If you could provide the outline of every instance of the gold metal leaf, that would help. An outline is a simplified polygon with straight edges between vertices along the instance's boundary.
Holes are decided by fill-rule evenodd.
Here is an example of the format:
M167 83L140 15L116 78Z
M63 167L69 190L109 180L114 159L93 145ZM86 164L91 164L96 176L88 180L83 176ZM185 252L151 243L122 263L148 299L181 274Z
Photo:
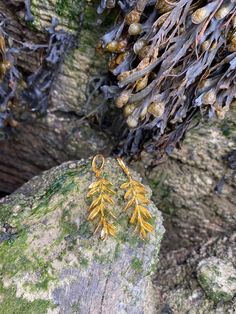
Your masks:
M100 182L102 185L107 186L112 186L113 184L111 182L104 178L102 178Z
M135 185L135 190L137 193L141 193L145 195L146 193L147 195L147 191L142 187Z
M95 187L97 188L93 188L87 193L87 197L90 197L94 195L99 192L99 188Z
M113 190L107 187L105 187L100 190L103 190L108 194L114 195L115 193Z
M140 204L146 204L146 205L150 203L150 202L144 195L136 193L138 194L135 195L137 200L138 200Z
M115 236L116 232L116 227L110 224L108 224L108 230L109 234L112 234L110 235Z
M96 181L90 184L89 188L89 192L87 193L87 197L95 197L89 208L90 214L89 212L88 220L94 220L95 218L99 218L98 226L94 229L96 233L101 226L101 237L104 241L109 235L115 236L116 232L116 227L112 223L108 222L108 216L116 217L109 208L109 204L110 205L114 206L115 204L111 196L116 193L111 189L112 183L107 179L102 177L101 174L104 164L104 158L101 154L94 157L92 164L92 168L96 176ZM98 161L100 162L100 166L96 166Z
M143 228L149 232L153 232L154 230L153 226L150 224L146 222L143 222Z
M130 198L129 197L133 195L133 191L131 187L130 189L127 190L124 196L125 201L126 200Z
M96 181L92 183L89 185L89 189L91 189L95 188L99 186L101 181L99 180L97 181Z
M140 235L142 239L146 239L147 235L147 233L144 228L140 228Z
M134 186L141 188L145 191L146 194L147 192L145 186L141 183L135 180L132 180L132 185L136 185Z
M135 208L133 212L133 213L130 219L130 223L133 224L134 224L136 220L138 215L138 212Z
M93 208L88 217L88 220L93 220L99 213L99 211L100 213L102 209L102 205L100 205L96 207L94 208Z
M131 207L135 204L135 197L132 197L127 203L124 209L126 210Z
M123 183L120 187L121 189L125 189L129 187L130 183L131 182L127 182Z
M90 206L89 210L90 208L90 210L97 206L100 202L101 203L102 198L100 197L102 197L101 194L98 196L99 197L95 199Z
M150 201L146 196L147 192L145 186L136 180L133 180L128 168L120 158L117 158L118 162L121 167L128 178L127 182L123 183L120 187L122 189L127 189L124 195L124 199L127 200L127 205L126 203L125 210L133 207L133 212L130 219L130 224L136 224L135 230L139 230L140 235L142 239L146 238L148 233L152 233L154 230L153 226L146 220L152 218L152 216L148 210L145 205L149 205Z
M114 201L106 194L103 195L104 200L106 200L109 204L114 205L115 205Z
M139 205L140 210L145 217L149 219L153 217L152 216L148 210L147 209L147 208L141 205Z

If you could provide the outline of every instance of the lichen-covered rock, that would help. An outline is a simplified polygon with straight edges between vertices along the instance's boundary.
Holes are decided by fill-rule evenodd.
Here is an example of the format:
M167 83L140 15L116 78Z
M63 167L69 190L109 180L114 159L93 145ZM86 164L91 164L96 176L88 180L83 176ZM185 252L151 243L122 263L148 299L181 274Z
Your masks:
M56 17L59 21L58 28L62 28L69 32L77 32L79 25L81 16L84 12L84 7L90 2L86 0L41 0L39 5L38 0L31 0L31 11L35 20L32 22L33 26L39 30L43 30L47 27L50 27L51 19Z
M236 111L232 110L225 120L220 122L212 121L202 123L187 133L181 149L175 151L166 162L159 165L153 169L148 176L149 183L153 191L153 200L163 212L165 217L165 225L168 232L165 238L165 242L169 249L178 249L181 247L190 247L203 242L211 237L218 236L235 229L236 221L235 209L236 199L236 177L234 174L234 170L229 167L228 157L236 148Z
M96 83L103 77L105 57L98 58L95 51L95 47L104 26L100 25L96 13L96 4L90 4L86 1L54 0L32 1L31 10L35 20L30 24L21 19L15 18L18 13L24 16L25 9L23 0L17 1L18 7L9 6L8 0L0 1L0 11L5 14L9 23L7 31L12 38L20 39L24 38L24 41L37 44L47 43L50 35L45 31L51 24L52 18L58 18L58 24L57 29L62 29L74 38L72 46L63 57L63 62L58 66L51 90L48 96L49 102L46 116L36 116L29 118L27 112L9 139L1 142L0 166L1 170L0 177L0 191L4 193L10 193L27 181L42 171L69 160L85 158L99 152L106 154L110 153L114 144L112 138L98 126L101 113L107 110L102 96L97 93ZM17 56L16 65L26 73L36 72L42 60L36 53L22 53ZM95 78L96 84L88 84ZM23 104L18 104L19 108L24 108ZM22 11L16 13L16 8ZM8 163L4 163L7 157ZM81 19L83 16L83 24Z
M154 313L155 307L151 282L151 277L157 266L160 243L163 233L162 219L160 213L151 202L149 209L153 216L153 224L156 232L146 241L140 239L128 222L128 212L123 211L123 192L118 187L127 179L115 159L107 159L103 174L109 177L117 193L114 199L116 203L114 210L117 216L116 222L118 230L116 238L110 238L103 242L93 232L95 227L94 223L87 221L89 201L86 197L88 187L94 179L94 175L91 169L91 161L68 162L50 170L34 178L13 194L1 200L0 209L0 221L2 226L0 236L0 314L22 313L26 314L43 313L135 313ZM141 179L135 172L133 177Z
M222 260L228 265L236 265L236 257L235 250L236 236L235 232L236 220L235 210L236 198L235 154L236 148L236 111L232 110L224 121L205 121L188 132L180 150L175 150L165 163L159 164L150 171L142 166L150 163L150 155L143 154L143 162L135 163L141 174L146 173L148 181L153 191L153 200L163 212L166 235L163 240L160 255L160 261L155 282L156 286L157 308L157 314L226 314L232 314L236 312L236 296L226 302L225 300L232 297L235 283L223 282L219 284L232 291L228 295L222 294L218 295L219 299L212 294L210 282L208 287L209 295L203 289L197 277L198 266L202 261L214 258ZM227 275L234 278L235 271Z
M62 29L69 33L75 34L77 37L74 47L70 51L59 70L58 77L56 78L52 92L51 103L51 112L69 113L73 113L79 116L88 115L91 111L95 109L102 103L102 99L101 94L99 97L93 98L91 102L87 101L87 86L92 77L96 76L98 80L102 77L101 73L106 69L105 61L108 59L104 56L98 58L95 49L97 43L104 28L101 23L96 12L96 4L93 5L86 0L68 0L64 1L60 0L42 0L39 5L38 1L33 0L31 7L34 18L33 25L39 32L51 26L51 22L53 18L58 18L58 23L57 30Z
M236 295L236 270L232 263L215 257L211 257L203 260L198 264L197 275L198 281L210 299L216 302L220 302L220 301L224 302L229 301Z
M188 248L182 248L178 250L168 252L164 251L161 255L157 273L155 278L157 306L157 314L169 313L172 314L231 314L235 313L236 307L235 284L235 271L236 259L235 248L236 232L229 235L210 239L206 242L196 247Z

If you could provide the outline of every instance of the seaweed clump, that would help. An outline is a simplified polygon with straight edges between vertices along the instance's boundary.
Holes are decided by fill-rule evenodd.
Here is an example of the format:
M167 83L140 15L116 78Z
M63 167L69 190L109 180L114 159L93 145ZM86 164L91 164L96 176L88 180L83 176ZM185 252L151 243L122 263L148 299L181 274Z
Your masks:
M15 38L8 29L9 25L9 21L6 16L0 14L0 140L8 137L22 120L29 119L33 117L32 113L37 114L46 114L49 101L51 88L55 77L58 71L60 65L67 50L71 48L74 42L74 36L62 30L56 30L58 23L56 18L52 19L51 26L47 30L47 38L48 42L38 43L29 42L25 41L21 41ZM18 65L18 59L23 54L38 57L40 61L36 70L32 68L32 72L28 71L27 72ZM32 21L32 16L29 9L30 2L26 0L26 6L25 21Z
M236 0L225 1L221 0L208 1L186 0L173 1L165 0L102 0L97 13L101 13L106 9L113 9L118 11L117 18L114 27L102 37L97 49L102 52L110 53L109 69L115 80L114 85L107 85L102 87L106 97L114 99L116 106L122 109L127 125L119 150L119 154L136 155L144 149L149 152L157 152L170 153L182 140L187 129L195 123L199 121L199 117L207 114L211 118L216 117L222 120L235 101L236 93Z

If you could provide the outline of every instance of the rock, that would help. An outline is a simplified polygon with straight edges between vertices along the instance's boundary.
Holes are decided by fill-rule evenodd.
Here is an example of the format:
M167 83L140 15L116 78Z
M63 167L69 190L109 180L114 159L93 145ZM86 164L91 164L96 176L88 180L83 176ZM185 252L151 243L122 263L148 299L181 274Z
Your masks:
M104 154L109 154L113 147L113 140L106 132L102 131L96 122L103 112L107 110L103 97L98 93L93 83L89 90L87 85L96 77L96 82L103 78L102 74L105 70L106 57L98 57L95 51L96 44L103 30L97 21L96 4L88 5L86 1L58 1L54 0L32 1L31 11L36 20L29 25L17 17L16 7L8 5L8 0L0 1L0 11L4 13L10 22L7 26L7 32L14 38L20 39L37 44L49 42L49 37L45 29L51 26L51 18L57 18L59 23L57 29L62 29L71 35L75 36L74 44L64 57L64 59L58 67L49 97L49 104L46 116L41 116L24 118L7 140L1 141L0 168L0 192L7 193L12 192L34 176L45 170L69 160L87 158L91 155L100 152ZM21 53L16 60L18 69L23 69L23 73L35 73L40 65L41 55L37 51L33 53ZM24 0L19 0L17 9L24 8ZM83 14L83 26L80 18ZM19 103L20 108L25 106Z
M106 162L104 173L111 181L117 194L114 199L116 203L114 210L117 216L117 226L118 230L116 238L109 238L105 241L101 241L97 235L93 235L95 224L87 221L89 201L86 197L89 186L95 177L91 169L91 161L68 162L50 170L31 180L10 196L0 199L0 220L2 227L0 234L0 313L22 313L26 314L51 313L120 313L149 313L155 313L155 301L151 279L157 267L160 242L164 232L161 215L153 203L148 206L153 215L153 223L155 227L155 232L146 242L140 239L128 222L128 213L123 210L124 205L122 191L119 187L126 179L116 160L109 158ZM137 174L133 173L134 177L141 180Z
M147 181L152 188L154 202L163 213L166 235L162 242L159 265L155 278L157 309L157 314L203 314L207 313L214 314L232 314L236 312L236 296L232 297L235 293L235 285L234 278L231 283L227 278L234 277L235 271L231 267L236 265L235 245L236 241L235 227L236 223L235 207L236 201L236 183L235 168L236 134L236 111L232 111L224 121L206 121L188 132L180 150L175 150L165 163L160 163L150 171L142 165L150 164L150 155L142 154L143 161L135 164L139 172L146 176ZM223 266L230 272L221 274L214 280L219 280L219 286L208 284L206 288L209 294L201 286L197 275L198 265L209 259L225 261ZM226 289L226 294L214 294L217 290Z
M235 209L236 199L236 177L233 168L233 161L230 165L228 156L236 149L236 111L232 111L225 121L206 121L188 132L180 150L176 150L165 163L160 164L153 169L147 176L148 181L153 191L153 199L164 214L165 222L165 226L168 231L163 244L169 249L177 250L182 247L191 247L202 243L211 237L220 236L235 229L236 221Z
M236 146L235 111L223 122L210 121L206 124L202 124L188 133L181 149L174 152L167 162L159 165L153 169L147 176L148 181L153 191L153 200L163 212L166 235L162 243L159 266L155 278L157 302L157 313L186 314L203 314L207 313L214 314L234 314L236 309L235 282L228 279L232 276L234 279L236 261L235 246L236 236L235 232L236 218L235 212L236 196L236 178L232 160L229 164L229 157ZM222 261L219 276L214 277L214 270L208 272L207 280L199 274L203 269L198 265L204 265L204 261Z
M198 264L197 275L198 281L210 299L216 302L220 302L220 301L224 302L229 301L236 295L236 270L233 265L229 262L215 257L211 257L203 260Z
M169 313L173 314L178 313L185 314L203 314L207 313L212 314L231 314L235 313L236 307L235 284L235 271L236 259L235 248L236 232L231 233L233 234L212 238L198 246L190 248L182 248L167 252L162 246L162 251L158 268L154 282L156 289L156 297L157 301L156 312L158 314Z

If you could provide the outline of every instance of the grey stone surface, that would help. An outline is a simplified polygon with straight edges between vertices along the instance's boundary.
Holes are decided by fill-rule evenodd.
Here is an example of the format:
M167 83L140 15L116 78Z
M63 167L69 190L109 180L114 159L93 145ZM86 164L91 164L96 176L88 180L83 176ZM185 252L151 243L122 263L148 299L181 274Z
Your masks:
M96 223L87 221L89 202L86 196L90 184L96 179L91 169L91 161L68 162L50 170L34 178L13 194L0 201L0 219L2 227L0 235L0 313L22 313L26 314L49 313L79 313L83 314L92 313L129 313L133 314L142 313L150 314L155 312L155 301L151 279L157 267L160 244L164 231L161 214L152 202L148 207L153 216L153 221L155 232L146 242L140 239L128 222L131 212L124 212L123 191L118 187L127 180L115 159L107 159L104 173L110 180L116 193L114 211L117 217L116 223L118 230L116 237L102 241L93 233ZM135 172L133 177L142 180Z
M176 314L204 314L208 313L213 314L234 314L236 310L235 283L235 269L236 261L235 246L236 234L234 233L220 237L212 238L198 246L190 248L183 248L167 252L162 251L159 265L155 280L157 304L156 311L157 314L169 313Z
M168 247L175 250L181 247L191 247L206 241L211 237L220 236L235 229L236 223L236 217L235 213L236 203L236 181L235 170L231 169L228 157L236 148L236 110L234 109L229 113L224 121L212 120L214 121L205 121L193 129L188 132L180 150L175 150L166 162L155 167L147 176L148 181L153 191L153 200L164 213L166 227L168 231L167 236L165 240ZM150 157L146 156L138 171L145 170L142 164L147 164Z
M221 301L226 302L232 300L236 293L236 270L232 263L226 260L220 259L215 257L211 257L201 261L198 266L197 271L197 275L198 281L201 286L208 296L211 299L216 302L220 302Z

